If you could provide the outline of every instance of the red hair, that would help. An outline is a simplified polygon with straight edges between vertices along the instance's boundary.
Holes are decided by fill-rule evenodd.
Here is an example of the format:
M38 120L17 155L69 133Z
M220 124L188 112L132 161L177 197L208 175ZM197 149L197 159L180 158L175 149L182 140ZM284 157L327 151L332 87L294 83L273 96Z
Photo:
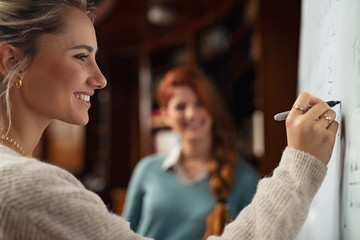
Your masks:
M204 238L211 235L220 235L225 225L230 219L224 200L226 200L232 187L237 156L238 156L238 141L236 133L236 128L222 98L209 78L197 68L189 66L179 66L168 71L163 78L159 86L158 93L158 102L161 107L166 107L173 94L174 88L181 86L188 86L193 90L202 104L209 112L213 120L213 130L212 128L213 143L211 155L211 159L209 163L210 187L214 196L218 201L212 212L208 215L206 230Z

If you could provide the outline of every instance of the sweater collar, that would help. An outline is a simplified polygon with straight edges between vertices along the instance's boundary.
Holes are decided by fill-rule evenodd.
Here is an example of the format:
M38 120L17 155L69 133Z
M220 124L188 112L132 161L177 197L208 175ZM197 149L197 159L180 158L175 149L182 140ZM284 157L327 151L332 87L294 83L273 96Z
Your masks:
M5 153L5 154L18 157L21 156L20 154L11 148L5 145L1 144L0 145L0 151L1 153Z
M181 147L181 146L182 145L178 144L170 150L165 159L162 165L162 169L164 170L168 170L169 169L178 163L180 159Z
M181 151L181 145L179 144L173 148L171 149L165 158L161 168L165 171L171 169L172 169L176 177L184 184L188 185L192 185L197 183L207 178L208 178L208 169L203 169L205 170L201 172L194 178L189 178L186 173L185 171L179 163Z

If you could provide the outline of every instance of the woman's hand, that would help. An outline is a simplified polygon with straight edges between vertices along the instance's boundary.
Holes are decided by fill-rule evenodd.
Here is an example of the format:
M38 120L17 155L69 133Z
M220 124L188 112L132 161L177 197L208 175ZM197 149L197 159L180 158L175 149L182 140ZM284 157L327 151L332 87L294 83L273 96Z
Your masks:
M326 164L329 162L334 144L337 130L339 124L333 119L336 117L336 113L329 107L327 103L307 93L303 92L298 97L286 120L286 124L288 147L300 150L308 153L316 157ZM308 109L309 104L312 108Z

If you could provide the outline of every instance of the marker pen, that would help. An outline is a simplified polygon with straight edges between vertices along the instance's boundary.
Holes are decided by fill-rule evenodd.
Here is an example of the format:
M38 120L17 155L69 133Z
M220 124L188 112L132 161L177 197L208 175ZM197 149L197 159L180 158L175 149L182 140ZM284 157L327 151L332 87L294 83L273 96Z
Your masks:
M290 112L291 111L285 111L287 112L282 112L275 115L274 118L276 121L280 121L285 120ZM339 101L327 101L326 103L331 107L333 107L341 102ZM307 110L311 108L310 104Z

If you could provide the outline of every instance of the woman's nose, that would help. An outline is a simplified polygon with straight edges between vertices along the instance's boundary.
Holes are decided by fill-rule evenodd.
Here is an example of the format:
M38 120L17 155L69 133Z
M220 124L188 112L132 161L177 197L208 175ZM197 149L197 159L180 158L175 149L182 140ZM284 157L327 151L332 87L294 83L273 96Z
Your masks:
M96 65L93 73L91 77L90 78L90 85L96 89L100 89L104 88L107 84L107 80L106 79L97 65Z
M188 106L190 107L187 107L185 112L185 116L187 119L191 119L194 118L195 114L196 116L196 109L192 106Z

